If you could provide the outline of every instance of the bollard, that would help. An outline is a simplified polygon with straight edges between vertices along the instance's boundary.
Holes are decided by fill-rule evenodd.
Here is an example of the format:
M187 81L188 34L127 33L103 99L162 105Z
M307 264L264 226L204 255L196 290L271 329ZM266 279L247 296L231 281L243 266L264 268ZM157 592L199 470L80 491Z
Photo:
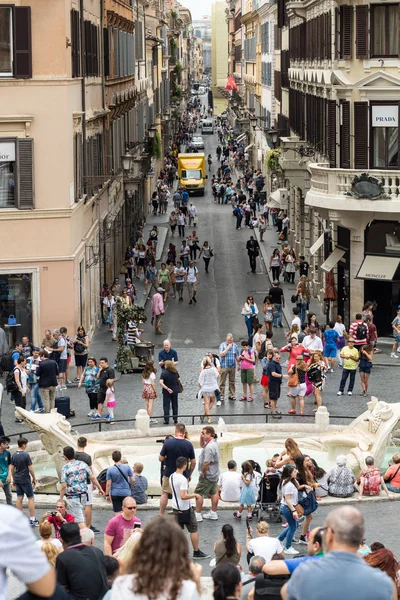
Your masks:
M139 409L136 415L135 427L136 429L141 431L144 435L148 435L150 430L150 418L147 413L148 412L144 409Z
M330 422L329 413L327 410L326 406L320 406L316 412L315 415L315 424L318 431L323 431L328 429Z

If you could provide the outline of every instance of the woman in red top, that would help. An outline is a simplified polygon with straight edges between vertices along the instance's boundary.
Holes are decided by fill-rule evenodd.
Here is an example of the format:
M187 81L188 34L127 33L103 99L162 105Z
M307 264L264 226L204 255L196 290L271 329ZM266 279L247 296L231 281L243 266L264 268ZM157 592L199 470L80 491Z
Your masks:
M304 347L298 343L298 338L294 334L290 339L290 343L280 349L280 352L289 352L288 372L292 366L296 364L296 360L298 356L302 356L304 351Z

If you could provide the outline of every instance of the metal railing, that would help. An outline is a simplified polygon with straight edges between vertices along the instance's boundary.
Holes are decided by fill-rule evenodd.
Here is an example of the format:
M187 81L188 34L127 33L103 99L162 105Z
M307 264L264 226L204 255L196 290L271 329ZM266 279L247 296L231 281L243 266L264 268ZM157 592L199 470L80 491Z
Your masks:
M233 418L241 418L241 424L245 424L245 420L249 418L255 418L260 417L259 423L266 424L272 422L276 423L282 419L292 421L295 419L315 419L315 413L301 415L281 414L278 418L273 416L273 414L259 413L246 414L240 413L219 413L211 416L215 419L216 417ZM89 420L83 423L70 423L73 430L79 427L98 426L98 432L103 432L103 426L109 427L110 423L105 420ZM200 418L205 416L202 414L182 414L178 416L178 420L189 419L191 425L195 425L198 419L198 424L202 424ZM24 437L30 434L37 433L37 430L25 430L20 432L6 433L9 438L17 437ZM357 418L357 415L352 416L346 415L329 415L330 421L335 420L353 420ZM128 419L115 419L112 423L124 423L135 422L136 418ZM164 414L159 416L154 416L151 418L162 420L164 419ZM170 421L174 418L170 415Z

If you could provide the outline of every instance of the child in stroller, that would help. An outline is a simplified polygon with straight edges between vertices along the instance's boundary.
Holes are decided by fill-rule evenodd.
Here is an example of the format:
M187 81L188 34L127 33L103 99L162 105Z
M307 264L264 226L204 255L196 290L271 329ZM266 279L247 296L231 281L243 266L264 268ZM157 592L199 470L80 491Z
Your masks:
M257 517L260 520L270 520L276 522L282 522L282 518L280 514L279 507L278 490L281 474L274 467L274 459L267 460L265 473L260 482L258 499L253 512L253 516Z

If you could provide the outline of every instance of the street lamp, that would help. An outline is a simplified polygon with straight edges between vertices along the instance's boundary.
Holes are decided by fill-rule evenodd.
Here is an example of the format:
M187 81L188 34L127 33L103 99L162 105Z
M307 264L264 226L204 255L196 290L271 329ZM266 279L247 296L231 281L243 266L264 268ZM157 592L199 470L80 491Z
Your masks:
M270 130L269 129L268 133L270 137L273 148L275 148L278 142L279 136L279 132L276 130L272 130L274 129Z
M121 156L122 163L122 166L125 173L129 173L131 169L133 161L133 157L131 154L127 153Z
M250 123L254 131L256 130L257 124L257 117L253 114L249 114L249 117Z
M150 139L154 139L156 134L156 127L153 125L148 128L148 135Z

